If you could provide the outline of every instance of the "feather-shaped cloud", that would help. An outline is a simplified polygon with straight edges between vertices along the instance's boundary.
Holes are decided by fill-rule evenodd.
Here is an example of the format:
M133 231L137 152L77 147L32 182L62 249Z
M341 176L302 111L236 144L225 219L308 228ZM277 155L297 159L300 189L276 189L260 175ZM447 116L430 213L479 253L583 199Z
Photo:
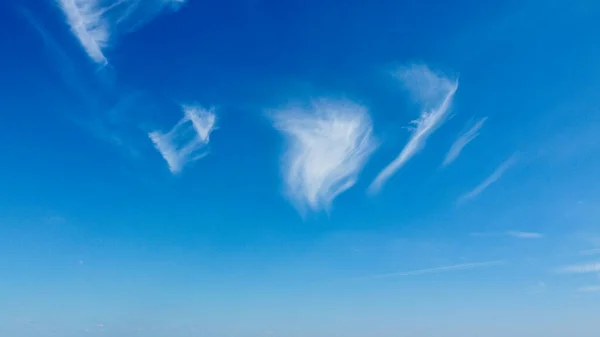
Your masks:
M282 161L282 168L285 180L287 194L298 209L302 212L309 208L315 211L329 209L334 199L340 194L354 185L361 170L376 147L372 132L372 122L366 108L348 101L336 101L324 99L313 103L307 108L294 108L284 109L273 114L274 127L284 134L287 140L287 148Z

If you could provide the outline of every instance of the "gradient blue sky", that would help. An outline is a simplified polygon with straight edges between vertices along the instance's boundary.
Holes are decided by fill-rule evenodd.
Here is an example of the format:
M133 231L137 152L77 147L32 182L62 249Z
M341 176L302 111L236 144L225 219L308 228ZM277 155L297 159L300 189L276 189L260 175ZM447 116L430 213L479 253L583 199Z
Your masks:
M561 336L595 337L600 329L600 90L600 2L591 0L503 1L374 1L258 0L120 1L76 0L5 0L0 3L0 320L0 335L14 337L77 336L136 337L349 337L438 336L444 337Z

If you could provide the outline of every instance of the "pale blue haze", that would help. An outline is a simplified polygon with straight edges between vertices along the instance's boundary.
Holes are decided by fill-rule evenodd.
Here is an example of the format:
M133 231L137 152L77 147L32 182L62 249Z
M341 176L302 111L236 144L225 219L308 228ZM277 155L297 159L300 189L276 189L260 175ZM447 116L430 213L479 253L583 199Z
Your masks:
M596 337L600 328L600 4L595 0L445 1L189 0L183 3L154 0L143 3L127 17L124 11L107 16L111 35L105 47L89 52L72 32L59 0L2 0L0 8L0 336L13 337L199 337L505 337ZM399 155L414 133L424 105L436 105L449 94L452 103L405 163L378 189L369 188L381 171ZM443 92L434 103L416 100L397 72L421 66L457 85L455 93ZM321 120L300 125L286 114L291 103L309 110L316 99L328 111ZM289 185L290 145L300 138L305 141L296 153L308 154L299 171L317 174ZM369 139L361 149L315 146L351 126L356 140ZM347 165L347 154L355 166L341 179L319 180L319 171L336 159ZM170 167L158 147L192 143L188 154L172 153ZM338 115L340 102L351 102L366 109L345 119ZM444 161L456 140L460 150L450 163ZM182 105L202 107L185 117ZM206 117L214 113L214 126Z

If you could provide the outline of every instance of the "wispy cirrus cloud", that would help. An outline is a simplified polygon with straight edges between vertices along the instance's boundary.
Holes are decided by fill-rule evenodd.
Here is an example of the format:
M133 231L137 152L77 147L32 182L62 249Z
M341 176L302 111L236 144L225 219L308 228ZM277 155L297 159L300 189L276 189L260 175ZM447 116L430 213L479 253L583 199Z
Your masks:
M577 274L596 273L600 273L600 262L592 262L592 263L573 265L567 266L560 269L559 272L569 274Z
M414 126L412 134L408 142L398 156L379 173L369 188L370 193L374 193L378 192L389 178L423 148L428 137L445 121L449 111L453 97L458 87L458 82L440 74L436 74L425 65L412 65L412 66L401 68L396 74L413 98L421 107L422 111L418 119L411 122Z
M373 137L372 122L366 108L352 102L323 99L311 103L308 108L294 107L275 112L272 116L273 126L287 138L287 148L283 158L282 165L286 187L286 193L299 211L305 212L308 207L314 211L329 209L334 199L340 194L354 185L360 172L377 145Z
M501 178L505 172L507 170L513 165L514 165L517 159L515 154L501 164L491 175L473 189L459 198L457 203L460 204L465 202L476 197L492 184Z
M503 265L507 264L507 261L498 260L496 261L492 261L472 263L467 263L426 269L422 269L403 272L398 272L382 274L373 275L365 278L370 279L376 279L396 277L411 276L449 272L487 267Z
M134 143L146 141L144 133L137 134L139 127L130 118L131 111L147 110L150 105L146 96L138 92L117 92L113 90L93 74L87 72L87 68L78 66L78 62L70 55L36 16L25 7L20 7L19 12L38 34L48 53L46 57L53 62L53 66L49 67L49 73L60 84L53 88L48 88L62 117L80 127L93 136L109 142L131 157L137 157L138 151Z
M108 61L104 53L105 49L109 47L115 34L131 32L166 8L177 10L186 0L60 0L56 0L60 8L63 12L73 34L78 40L89 57L95 62L102 65L106 65Z
M200 106L188 105L183 107L184 116L169 132L165 133L158 131L153 131L148 134L154 145L167 163L170 171L174 174L179 173L187 163L200 159L208 154L206 147L209 142L210 134L215 130L216 116L212 109L208 110Z
M452 145L443 162L442 166L446 166L450 164L458 158L464 147L472 141L479 135L479 131L486 121L488 117L484 117L478 121L468 130L464 133L459 136Z

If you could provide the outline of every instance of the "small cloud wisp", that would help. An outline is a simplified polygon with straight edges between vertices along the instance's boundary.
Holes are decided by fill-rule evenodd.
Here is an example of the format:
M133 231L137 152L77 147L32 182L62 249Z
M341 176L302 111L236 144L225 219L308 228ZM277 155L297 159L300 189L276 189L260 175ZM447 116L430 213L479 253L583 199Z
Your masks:
M579 274L596 273L600 273L600 262L596 262L592 263L576 265L573 265L565 267L560 270L562 273L571 274Z
M540 233L532 232L511 231L510 231L506 233L506 235L517 238L522 239L540 239L544 237L544 235Z
M481 119L472 127L467 131L459 136L452 145L443 162L442 166L446 166L450 164L457 159L460 154L465 146L475 139L479 135L479 131L486 121L487 117Z
M508 159L501 164L491 175L469 192L460 197L457 203L461 204L467 201L476 197L484 191L488 187L495 182L500 179L507 169L508 170L516 161L516 155L513 155Z
M200 159L208 154L206 147L209 142L210 134L215 130L216 116L213 110L207 110L199 106L183 106L184 116L169 132L165 133L158 131L150 132L148 135L155 147L160 153L169 166L169 170L174 174L179 173L187 163Z
M425 65L414 65L409 67L403 68L397 73L397 76L408 90L413 98L423 109L418 119L412 122L414 126L412 134L409 140L399 155L379 173L369 188L369 193L377 193L389 178L412 158L417 153L423 148L428 137L445 121L449 111L453 97L458 87L458 81L450 79L444 76L437 74L432 71Z
M307 108L291 108L276 112L272 117L274 127L287 138L287 149L282 161L282 169L285 181L287 195L302 214L309 208L314 211L329 210L334 199L340 194L354 185L360 172L377 145L373 137L372 121L366 108L349 101L336 101L324 99L313 103Z

